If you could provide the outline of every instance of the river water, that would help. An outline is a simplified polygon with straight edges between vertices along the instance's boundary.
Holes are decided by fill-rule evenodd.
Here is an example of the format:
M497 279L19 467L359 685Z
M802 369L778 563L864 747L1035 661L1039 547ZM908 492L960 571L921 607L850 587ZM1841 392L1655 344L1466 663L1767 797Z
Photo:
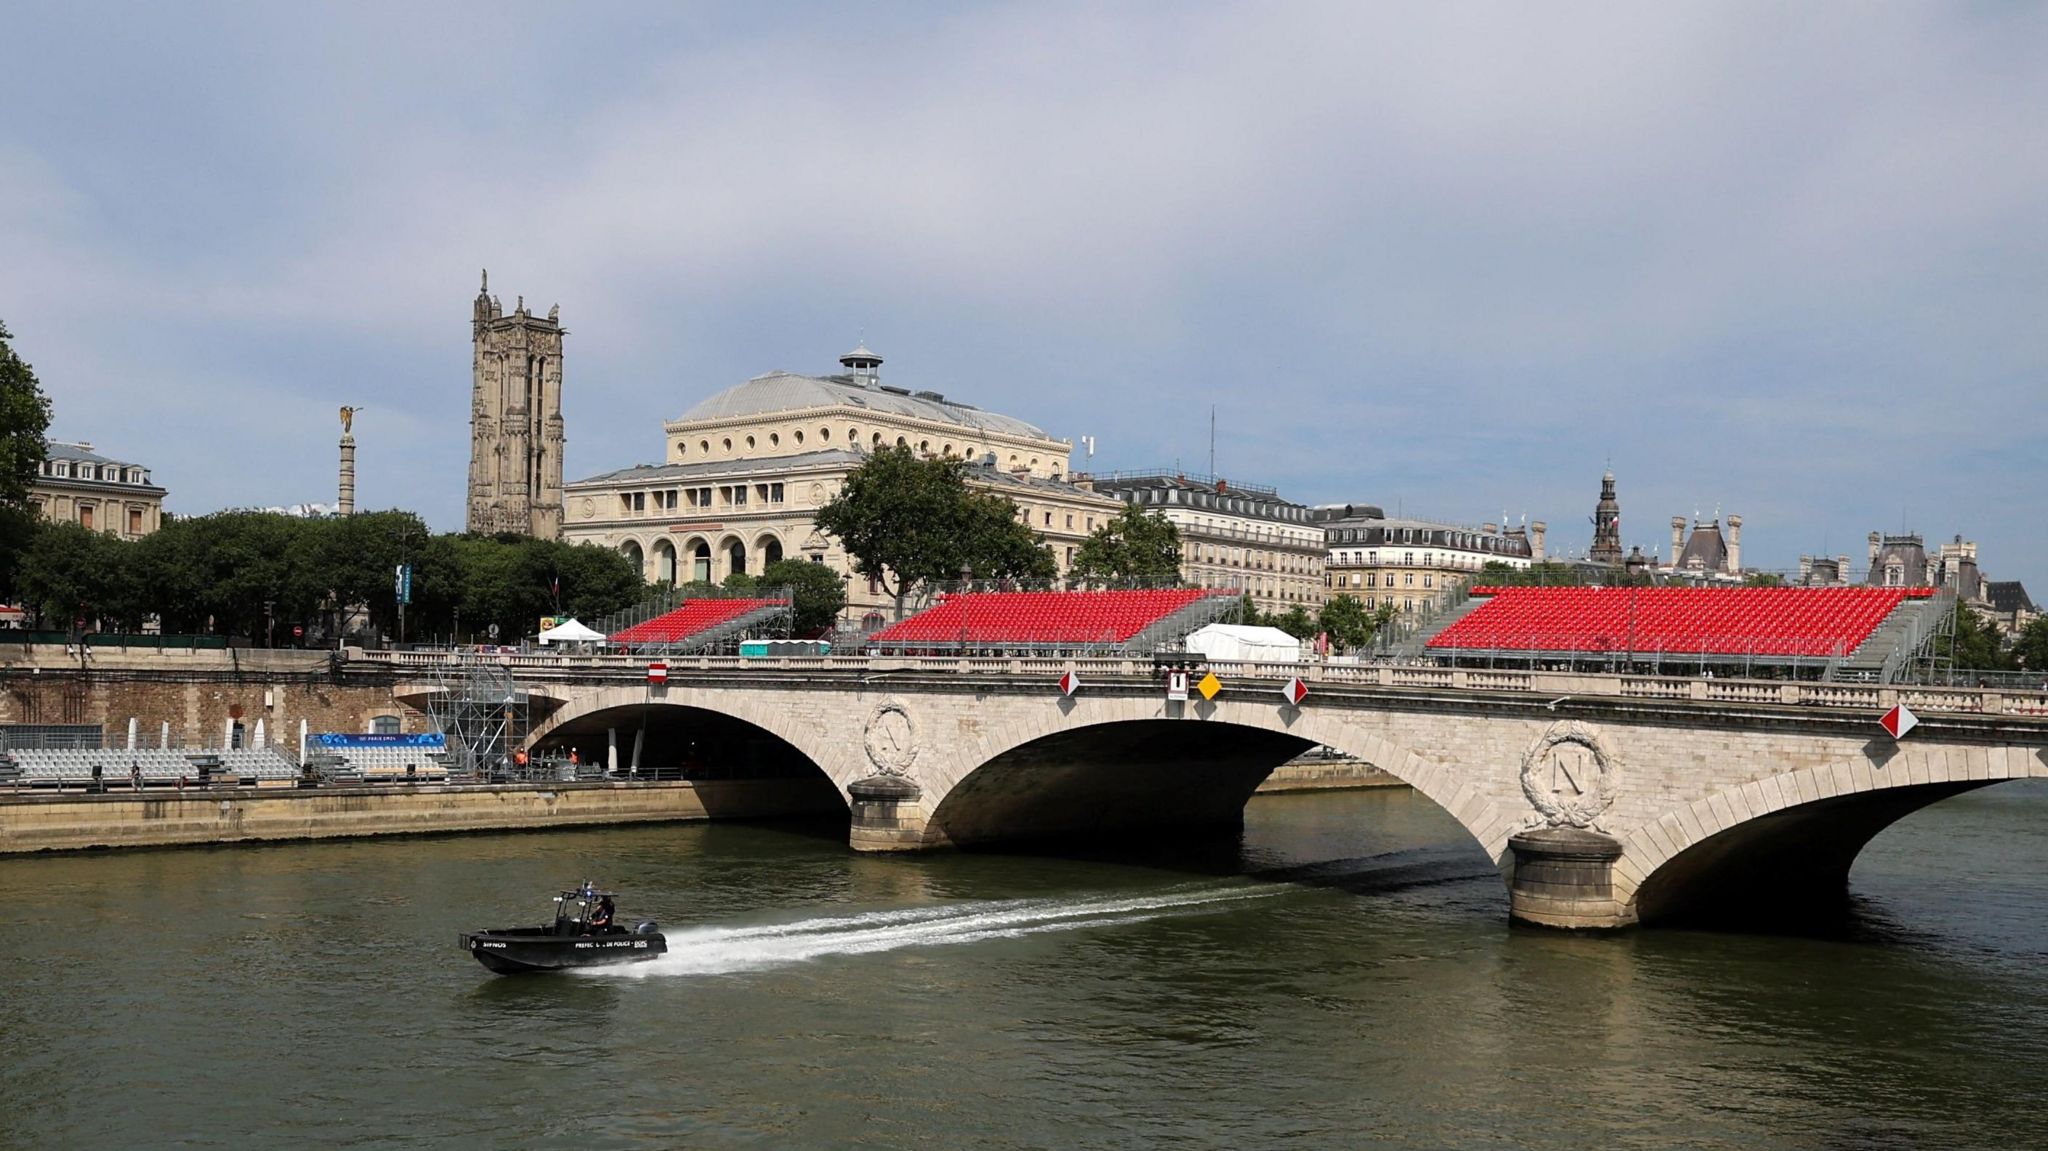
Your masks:
M845 850L842 829L707 825L0 860L0 1147L1299 1147L1304 1148L2035 1147L2048 1139L2048 786L2019 782L1946 801L1893 827L1858 862L1851 919L1822 938L1654 931L1586 939L1507 927L1501 880L1447 816L1404 789L1254 799L1241 839L1095 860L992 853L873 859ZM552 891L588 876L622 890L622 917L658 917L673 948L665 959L613 974L496 978L453 948L457 930L539 920Z

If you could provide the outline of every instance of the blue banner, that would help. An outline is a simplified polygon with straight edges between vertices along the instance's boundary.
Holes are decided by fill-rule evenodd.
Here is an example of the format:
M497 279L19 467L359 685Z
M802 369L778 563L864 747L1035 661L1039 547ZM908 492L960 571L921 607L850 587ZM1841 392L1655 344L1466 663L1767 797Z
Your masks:
M439 749L446 747L446 736L440 733L386 734L320 733L309 736L315 746L337 748L418 747Z

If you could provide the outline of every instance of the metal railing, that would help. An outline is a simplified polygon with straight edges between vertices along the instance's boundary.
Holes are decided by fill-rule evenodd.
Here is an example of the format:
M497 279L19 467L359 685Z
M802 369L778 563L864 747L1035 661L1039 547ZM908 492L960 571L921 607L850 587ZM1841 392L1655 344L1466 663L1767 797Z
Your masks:
M1369 688L1413 688L1483 692L1530 692L1546 696L1656 698L1877 711L1902 702L1916 710L2015 715L2048 715L2048 684L1966 686L1887 684L1653 674L1647 672L1461 667L1391 662L1307 659L1296 662L1206 662L1229 687L1252 683L1259 692L1295 676L1312 685ZM667 661L670 688L686 687L697 676L711 686L732 687L735 672L798 679L821 690L857 689L875 674L925 674L948 678L966 675L1051 682L1073 669L1089 683L1153 682L1156 668L1151 656L953 655L913 656L838 654L819 656L754 657L702 654ZM645 660L633 656L593 655L572 657L505 655L498 657L543 683L555 672L567 680L644 677ZM360 662L403 670L432 653L364 653Z

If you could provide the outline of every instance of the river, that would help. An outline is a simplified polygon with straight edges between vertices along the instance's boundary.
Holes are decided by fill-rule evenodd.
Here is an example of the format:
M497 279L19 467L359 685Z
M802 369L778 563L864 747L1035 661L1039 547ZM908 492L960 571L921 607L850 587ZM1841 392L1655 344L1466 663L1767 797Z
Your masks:
M1652 930L1596 939L1508 928L1502 882L1450 818L1405 789L1259 797L1238 840L1094 859L987 853L880 858L851 855L839 829L724 824L24 858L0 861L0 1147L1043 1147L1758 1148L2042 1146L2048 1113L2048 785L2018 782L1943 802L1893 827L1858 861L1850 919L1815 938ZM458 930L539 920L553 890L589 876L622 891L622 918L658 917L673 949L664 959L613 974L495 978L453 947Z

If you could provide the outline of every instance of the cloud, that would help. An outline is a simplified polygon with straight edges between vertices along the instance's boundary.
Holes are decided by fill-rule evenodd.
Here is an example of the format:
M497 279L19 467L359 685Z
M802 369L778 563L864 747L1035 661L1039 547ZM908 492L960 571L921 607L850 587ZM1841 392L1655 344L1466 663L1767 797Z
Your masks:
M863 331L898 378L1099 440L1098 468L1206 460L1208 408L1218 408L1220 468L1303 500L1368 500L1465 521L1527 512L1573 544L1611 456L1635 543L1659 544L1669 514L1717 505L1746 514L1746 553L1766 564L1897 522L1977 538L1995 575L2040 573L2048 554L2037 532L2045 401L2048 161L2031 118L2048 100L2036 10L1728 6L996 6L951 13L744 8L438 11L337 8L278 14L37 14L0 96L39 111L0 140L0 309L59 400L61 428L153 464L181 509L329 498L333 406L361 402L364 501L417 504L441 527L459 522L467 449L467 302L482 264L503 296L562 306L569 339L570 470L585 474L659 456L659 420L760 370L821 368Z

